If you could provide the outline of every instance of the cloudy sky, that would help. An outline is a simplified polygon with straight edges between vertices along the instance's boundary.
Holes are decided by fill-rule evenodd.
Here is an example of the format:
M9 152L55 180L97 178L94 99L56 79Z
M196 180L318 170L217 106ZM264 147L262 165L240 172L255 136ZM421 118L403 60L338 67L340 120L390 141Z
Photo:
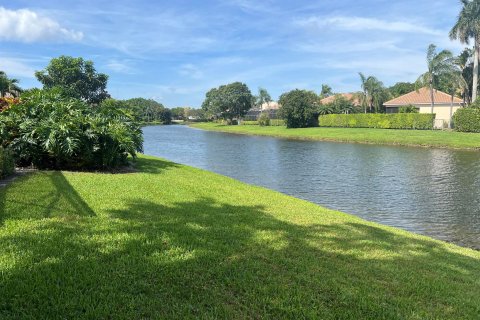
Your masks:
M61 55L80 56L94 61L97 70L110 75L108 90L116 98L144 97L156 99L168 106L200 106L206 91L212 87L236 81L246 82L254 93L260 86L265 87L275 99L283 92L297 88L319 91L322 83L328 84L337 92L360 90L358 72L376 76L388 86L400 81L414 81L425 68L425 52L430 42L459 54L462 48L461 44L449 41L448 34L460 9L460 2L453 0L410 0L394 1L374 0L264 1L246 0L190 0L162 1L140 0L135 1L113 0L0 0L0 69L21 80L21 85L25 88L39 86L33 75L34 71L43 69L51 58Z

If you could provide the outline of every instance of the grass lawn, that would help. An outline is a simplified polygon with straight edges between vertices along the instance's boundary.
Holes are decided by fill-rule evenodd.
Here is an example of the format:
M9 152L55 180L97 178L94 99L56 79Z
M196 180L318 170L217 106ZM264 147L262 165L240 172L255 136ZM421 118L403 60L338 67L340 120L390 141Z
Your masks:
M22 177L0 191L0 319L67 319L77 318L100 319L199 318L254 319L263 318L318 319L478 319L480 312L480 252L460 247L373 223L265 189L248 185L219 175L149 157L140 157L137 173L117 174L54 172L39 172Z
M466 133L435 130L404 130L382 129L354 128L313 128L291 129L281 126L275 126L263 127L256 125L230 126L213 123L195 123L190 126L206 130L243 134L259 135L286 138L313 140L348 142L380 144L438 147L465 149L480 149L480 133Z

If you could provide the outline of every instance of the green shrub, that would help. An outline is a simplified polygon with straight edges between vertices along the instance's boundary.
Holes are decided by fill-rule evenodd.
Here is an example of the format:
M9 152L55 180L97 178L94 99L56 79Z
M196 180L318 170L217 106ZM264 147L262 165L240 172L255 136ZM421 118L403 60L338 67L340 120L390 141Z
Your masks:
M454 126L456 131L465 132L473 132L480 133L480 108L461 108L454 113L453 120Z
M0 178L3 178L13 174L15 165L14 160L13 154L8 148L4 148L0 146Z
M66 97L58 90L35 90L23 96L20 104L13 106L0 114L0 135L3 145L11 148L19 165L33 165L40 168L69 169L101 169L114 168L126 163L129 155L134 157L138 151L142 150L143 139L141 130L131 114L124 110L112 107L92 107L77 99Z
M371 128L394 129L411 129L428 130L433 129L435 114L404 113L399 113L395 114L337 114L323 115L319 117L319 127L337 127L360 128Z
M270 119L270 126L285 126L286 124L284 120L282 119Z
M400 107L398 112L401 113L418 113L419 111L417 107L411 104L406 106Z
M261 126L270 126L270 119L267 113L262 113L258 118L258 124Z
M279 112L282 118L285 120L287 128L302 128L315 126L318 115L318 106L319 104L318 97L314 92L303 90L299 90L297 89L281 95L279 102L281 106Z

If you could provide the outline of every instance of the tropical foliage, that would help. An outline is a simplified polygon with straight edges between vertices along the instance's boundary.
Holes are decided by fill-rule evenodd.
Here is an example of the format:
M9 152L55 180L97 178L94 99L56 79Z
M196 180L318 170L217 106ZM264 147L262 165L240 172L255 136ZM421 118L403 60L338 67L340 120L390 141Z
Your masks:
M390 96L388 90L384 86L382 82L373 76L366 76L360 72L359 75L361 80L361 84L362 92L360 96L361 104L364 109L364 113L367 113L367 106L370 112L381 112L383 104Z
M10 79L4 71L0 71L0 97L4 97L8 94L14 97L18 97L22 90L19 86L19 80L17 79L11 78Z
M279 100L280 106L280 116L285 120L287 128L303 128L313 126L315 126L317 121L319 105L319 98L314 92L310 91L296 89L282 95Z
M472 96L471 101L475 101L477 97L478 87L479 58L480 42L480 0L461 0L463 6L456 23L450 32L450 38L459 40L463 43L468 45L473 38L474 46L473 72L472 79Z
M433 129L435 114L404 113L399 113L395 114L353 114L347 115L343 114L334 114L322 116L319 117L319 127L334 127L357 128L368 128L391 129L419 129L423 130L428 129Z
M91 104L98 104L110 96L106 90L108 76L102 73L98 73L95 69L92 61L86 61L82 58L76 58L68 56L61 56L51 60L48 66L44 70L35 72L36 79L43 84L44 89L61 88L68 96L76 98Z
M434 98L434 90L438 85L441 78L458 71L458 67L455 63L455 61L451 52L447 50L443 50L437 53L437 48L433 43L428 47L427 54L427 71L424 73L417 79L416 84L417 88L422 87L428 87L430 91L431 101L431 113L435 112L434 111L434 107L435 103Z
M136 153L142 150L142 133L133 116L124 110L107 106L92 108L85 102L65 95L62 90L53 89L49 90L34 90L23 95L20 103L12 106L0 114L0 136L3 147L7 147L11 149L19 165L33 165L40 168L67 169L110 169L126 164L128 155L135 157Z

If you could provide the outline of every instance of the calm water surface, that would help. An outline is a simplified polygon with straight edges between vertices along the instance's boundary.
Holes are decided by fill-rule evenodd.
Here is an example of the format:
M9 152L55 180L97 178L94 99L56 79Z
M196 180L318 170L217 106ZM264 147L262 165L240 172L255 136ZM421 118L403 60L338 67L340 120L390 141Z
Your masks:
M334 209L354 214L366 219L470 247L480 249L480 152L338 143L289 140L266 137L256 137L204 131L182 126L151 126L144 128L145 153L165 158L180 163L219 173L248 183L266 187Z

